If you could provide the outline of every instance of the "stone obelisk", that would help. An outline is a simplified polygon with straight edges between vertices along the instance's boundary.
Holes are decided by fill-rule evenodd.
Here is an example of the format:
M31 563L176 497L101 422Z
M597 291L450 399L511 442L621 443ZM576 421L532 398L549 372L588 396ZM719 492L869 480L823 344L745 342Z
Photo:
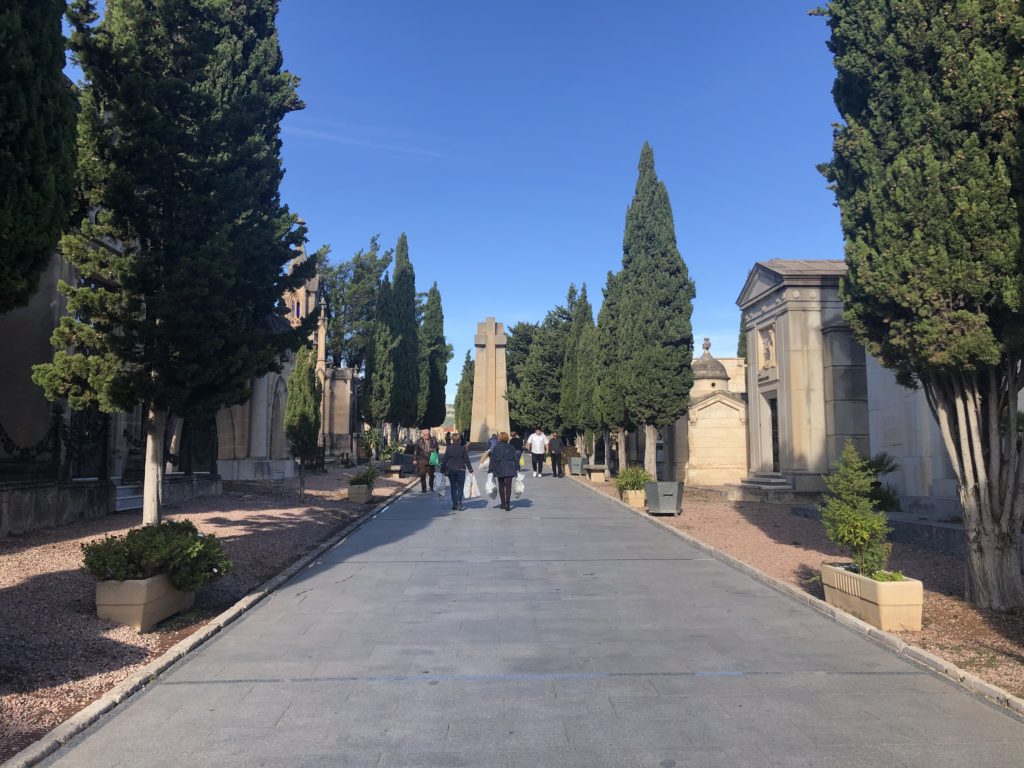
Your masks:
M473 445L485 443L490 436L510 429L508 403L505 396L507 388L506 355L507 338L502 323L497 323L493 317L488 317L483 323L479 323L474 341L476 350L470 441Z

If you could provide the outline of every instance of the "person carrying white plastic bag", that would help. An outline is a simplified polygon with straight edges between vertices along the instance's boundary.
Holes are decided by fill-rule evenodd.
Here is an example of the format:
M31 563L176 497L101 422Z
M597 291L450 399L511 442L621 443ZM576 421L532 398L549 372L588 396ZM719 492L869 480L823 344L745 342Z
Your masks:
M464 499L470 499L475 498L480 495L479 487L475 477L472 473L468 473L464 485Z

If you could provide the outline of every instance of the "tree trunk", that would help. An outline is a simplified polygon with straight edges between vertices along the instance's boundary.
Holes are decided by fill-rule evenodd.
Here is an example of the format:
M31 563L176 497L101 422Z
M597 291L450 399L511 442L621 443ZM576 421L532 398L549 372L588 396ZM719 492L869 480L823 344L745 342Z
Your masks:
M644 447L644 469L656 480L658 479L657 468L657 442L658 430L655 425L645 424L644 429L645 442Z
M300 458L298 462L299 478L299 498L301 504L304 500L305 478L305 474L304 461Z
M941 376L921 376L921 383L938 424L957 479L966 539L965 599L978 607L1001 611L1024 607L1024 578L1021 571L1021 533L1024 520L1024 470L1020 440L1017 429L1017 399L1024 383L1024 369L1018 356L1005 356L1001 364L974 372L963 370Z
M160 500L164 461L163 450L167 421L167 411L150 408L146 419L146 446L143 495L143 525L154 525L160 523Z
M389 442L392 444L398 444L398 436L399 432L397 423L392 423L390 426L390 438Z
M997 533L976 530L967 532L967 562L965 586L965 599L973 604L999 610L1007 610L1020 605L1021 596L1024 592L1024 579L1021 568L1021 545L1020 536L1003 536Z
M604 453L604 462L606 467L611 468L611 449L610 432L607 428L602 430L602 434Z
M623 427L619 427L617 434L617 471L620 471L628 466L627 437L627 430Z

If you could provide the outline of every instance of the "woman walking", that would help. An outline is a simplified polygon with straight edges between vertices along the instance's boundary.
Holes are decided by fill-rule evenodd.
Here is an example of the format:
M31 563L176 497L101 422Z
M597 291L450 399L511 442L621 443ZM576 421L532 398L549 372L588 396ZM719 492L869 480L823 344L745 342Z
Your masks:
M508 511L510 507L513 480L518 474L515 452L509 441L509 436L507 432L503 432L499 435L497 444L491 452L489 470L498 485L501 508Z
M441 464L441 470L443 474L447 475L451 489L452 505L452 510L462 510L463 492L467 472L472 472L469 456L458 432L453 432L451 436L451 443L447 448Z

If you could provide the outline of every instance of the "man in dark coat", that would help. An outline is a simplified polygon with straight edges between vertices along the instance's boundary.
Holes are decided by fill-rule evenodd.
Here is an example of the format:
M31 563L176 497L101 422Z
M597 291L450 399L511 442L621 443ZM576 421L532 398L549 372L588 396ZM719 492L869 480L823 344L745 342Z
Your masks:
M551 456L552 470L553 477L564 477L564 471L562 463L564 448L563 442L556 432L552 432L548 444L548 450Z
M430 429L423 429L420 437L415 444L414 457L421 484L421 493L426 493L428 489L428 476L429 478L429 488L432 492L434 486L434 465L430 464L431 455L439 450L438 442L430 433Z

